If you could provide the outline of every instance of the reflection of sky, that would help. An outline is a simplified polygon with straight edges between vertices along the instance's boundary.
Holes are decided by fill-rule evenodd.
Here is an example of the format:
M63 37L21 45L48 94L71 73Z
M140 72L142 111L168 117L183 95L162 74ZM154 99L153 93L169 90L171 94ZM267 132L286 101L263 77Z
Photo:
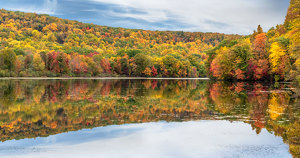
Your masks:
M273 157L271 158L291 157L288 151L288 145L284 144L281 137L277 137L263 129L259 136L252 129L250 125L242 122L235 122L231 123L227 121L191 121L193 122L171 123L162 122L154 123L115 125L90 129L86 129L74 132L64 133L43 138L16 140L7 141L0 144L0 157L23 157L27 158L44 157L42 158L62 157L66 158L70 157L74 158L79 157L126 157L130 158L135 157Z
M258 24L261 24L265 30L282 23L284 19L289 4L289 0L202 0L0 0L0 8L30 12L45 13L63 18L72 19L84 22L92 23L109 26L132 28L156 30L177 30L190 31L213 32L249 34L256 28Z

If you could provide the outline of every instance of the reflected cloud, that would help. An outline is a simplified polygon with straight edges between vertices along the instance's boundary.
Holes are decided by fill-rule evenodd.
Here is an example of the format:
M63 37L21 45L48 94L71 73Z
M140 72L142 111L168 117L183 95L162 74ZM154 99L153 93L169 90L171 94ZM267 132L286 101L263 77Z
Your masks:
M258 135L252 130L250 125L242 122L216 121L191 121L193 122L173 123L160 122L156 123L128 124L117 126L110 126L78 131L50 136L47 138L41 138L25 140L21 140L17 142L8 141L0 144L0 148L9 145L19 146L21 150L16 153L9 153L3 152L0 157L7 157L11 156L24 158L28 157L32 158L37 157L49 158L58 155L61 157L69 157L71 152L72 157L97 157L101 155L101 157L164 157L241 157L245 156L250 157L291 157L288 151L288 146L284 144L281 138L273 135L265 130Z

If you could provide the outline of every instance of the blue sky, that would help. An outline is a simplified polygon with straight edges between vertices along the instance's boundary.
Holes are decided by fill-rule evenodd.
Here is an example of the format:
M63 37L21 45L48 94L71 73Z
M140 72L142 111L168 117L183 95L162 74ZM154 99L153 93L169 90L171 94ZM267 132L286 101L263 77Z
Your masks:
M283 23L290 0L0 0L0 8L11 10L16 10L28 12L44 13L62 18L109 26L153 30L173 30L199 32L215 32L241 34L251 34L258 24L261 24L265 31L274 26Z

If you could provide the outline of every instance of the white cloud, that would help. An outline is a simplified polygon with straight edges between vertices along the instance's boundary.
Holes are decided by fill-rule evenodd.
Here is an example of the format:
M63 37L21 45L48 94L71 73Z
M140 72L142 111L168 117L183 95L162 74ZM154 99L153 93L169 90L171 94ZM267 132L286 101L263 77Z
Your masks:
M136 124L130 124L109 126L83 130L55 135L47 137L32 139L26 139L15 141L7 141L2 144L3 154L0 153L1 157L41 158L66 157L78 158L87 157L116 158L123 157L133 158L180 157L238 157L289 157L288 145L283 143L282 138L274 135L263 129L258 136L249 124L241 122L218 121L214 120L206 121L202 121L163 123L165 122ZM10 147L14 152L6 152L7 147ZM17 146L21 149L16 151Z
M84 0L25 0L2 0L8 2L2 3L5 9L39 13L54 15L64 18L79 20L83 22L93 22L97 24L119 27L158 30L173 30L188 31L211 32L246 34L250 34L260 23L266 32L272 26L283 23L289 0Z
M150 22L154 22L158 23L167 21L168 20L173 20L189 27L182 30L186 31L193 31L216 32L248 34L249 34L260 24L266 29L276 25L282 23L285 15L285 10L276 10L269 4L273 2L269 0L201 0L90 0L90 1L116 5L122 8L122 10L127 10L127 12L112 12L111 15L115 16L133 18Z
M57 0L45 0L43 7L44 8L40 11L45 13L48 14L55 14L57 6Z
M25 12L32 12L42 14L52 14L52 15L56 14L57 4L58 4L57 0L43 0L43 1L42 5L36 5L30 4L26 5L22 5L11 7L6 8L10 10L15 10Z

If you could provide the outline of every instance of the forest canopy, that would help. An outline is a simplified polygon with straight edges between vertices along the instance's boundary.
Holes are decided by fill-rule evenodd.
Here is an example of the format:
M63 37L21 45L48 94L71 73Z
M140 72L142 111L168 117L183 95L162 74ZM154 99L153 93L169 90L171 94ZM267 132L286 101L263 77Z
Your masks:
M108 27L68 20L50 16L31 13L15 12L2 9L0 12L0 76L88 76L131 76L154 77L202 77L206 76L206 71L205 64L208 56L205 51L216 46L225 39L237 39L241 37L240 35L229 35L217 33L209 33L173 31L151 31Z

